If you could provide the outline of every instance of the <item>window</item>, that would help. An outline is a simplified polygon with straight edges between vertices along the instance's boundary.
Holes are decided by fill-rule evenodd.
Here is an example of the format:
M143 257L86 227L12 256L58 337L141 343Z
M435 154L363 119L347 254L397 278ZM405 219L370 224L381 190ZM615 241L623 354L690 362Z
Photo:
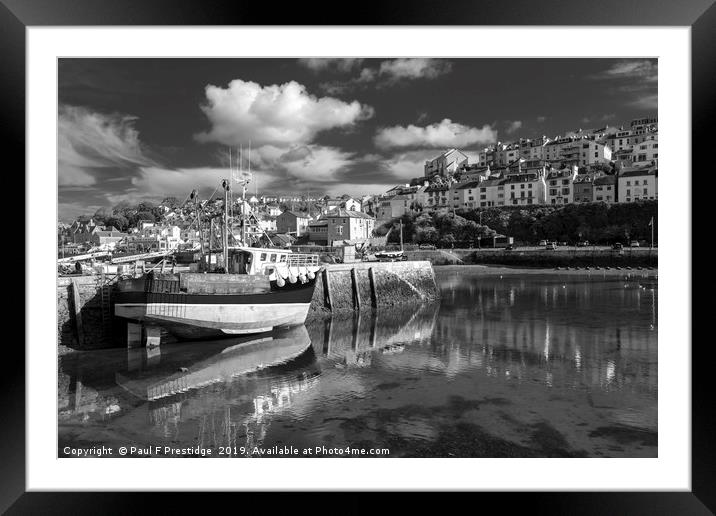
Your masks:
M562 188L562 195L569 195L570 189L568 188Z
M337 229L337 234L342 235L343 233L343 226L338 226Z
M276 261L276 259L277 255L272 253L270 256L270 262L275 263Z
M634 184L636 185L634 186L638 186L639 184L639 180L635 180Z
M260 257L260 261L266 261L267 257L267 253L261 253Z

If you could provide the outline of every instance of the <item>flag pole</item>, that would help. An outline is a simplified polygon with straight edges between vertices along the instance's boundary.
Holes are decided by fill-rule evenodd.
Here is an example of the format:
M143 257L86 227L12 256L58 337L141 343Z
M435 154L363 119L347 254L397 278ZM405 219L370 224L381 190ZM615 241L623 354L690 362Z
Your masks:
M650 249L653 249L654 237L654 228L653 223L654 219L652 215L650 223L651 229L651 242Z

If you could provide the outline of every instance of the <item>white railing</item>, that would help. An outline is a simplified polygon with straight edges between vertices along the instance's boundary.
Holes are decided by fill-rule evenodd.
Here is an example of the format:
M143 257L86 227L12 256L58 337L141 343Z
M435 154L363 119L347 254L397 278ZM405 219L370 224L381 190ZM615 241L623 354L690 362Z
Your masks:
M319 260L319 256L316 254L305 254L293 253L287 255L287 266L291 267L310 266L317 266L320 264Z

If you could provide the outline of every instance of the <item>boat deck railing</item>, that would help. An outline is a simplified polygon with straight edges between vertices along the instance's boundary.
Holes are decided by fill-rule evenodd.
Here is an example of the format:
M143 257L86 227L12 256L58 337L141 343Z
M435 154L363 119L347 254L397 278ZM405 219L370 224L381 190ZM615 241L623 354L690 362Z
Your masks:
M287 255L287 266L291 267L312 266L317 266L320 264L319 257L317 254L292 253Z

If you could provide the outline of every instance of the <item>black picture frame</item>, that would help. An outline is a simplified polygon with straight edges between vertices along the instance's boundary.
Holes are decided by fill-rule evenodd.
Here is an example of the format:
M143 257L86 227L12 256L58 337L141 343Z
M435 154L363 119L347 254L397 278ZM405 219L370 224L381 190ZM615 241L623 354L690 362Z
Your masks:
M711 0L606 0L599 2L580 0L562 2L558 0L420 1L397 0L357 3L350 17L338 13L346 12L333 2L294 3L271 9L269 18L265 4L223 0L186 1L180 4L170 0L0 0L0 62L2 66L0 97L4 146L14 165L12 196L30 195L33 186L24 183L25 157L25 29L30 26L145 25L316 25L317 20L326 25L516 25L691 26L692 76L692 169L708 172L707 157L716 82L716 44L716 7ZM500 503L509 498L512 509L515 501L540 513L623 514L708 514L716 511L716 448L713 403L710 392L711 349L707 339L692 347L692 490L688 492L663 492L482 494ZM25 356L23 348L8 339L3 354L6 364L1 375L0 412L3 417L0 433L0 510L13 514L59 513L84 514L124 514L141 508L133 493L25 493ZM706 319L705 306L692 294L693 322ZM341 502L342 507L367 508L365 499L355 494ZM165 511L170 512L183 506L183 498L175 493ZM245 499L244 511L258 502ZM25 238L38 229L25 227ZM672 343L686 349L690 342ZM25 306L13 297L13 305ZM421 504L421 496L412 499ZM278 502L286 497L273 497ZM693 270L698 270L694 259Z

